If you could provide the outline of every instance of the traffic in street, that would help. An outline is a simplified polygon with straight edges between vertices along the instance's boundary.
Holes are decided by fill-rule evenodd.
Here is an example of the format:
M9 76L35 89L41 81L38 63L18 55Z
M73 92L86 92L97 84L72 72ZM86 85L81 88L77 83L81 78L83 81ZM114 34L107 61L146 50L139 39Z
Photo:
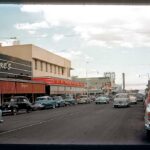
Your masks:
M83 104L46 110L34 111L30 113L27 113L23 111L16 115L12 116L2 116L5 121L3 124L0 124L0 143L5 144L9 143L10 144L149 144L150 142L146 135L144 128L144 109L143 102L139 102L135 105L125 108L114 108L111 100L109 104L100 104L98 105L93 102L89 104Z

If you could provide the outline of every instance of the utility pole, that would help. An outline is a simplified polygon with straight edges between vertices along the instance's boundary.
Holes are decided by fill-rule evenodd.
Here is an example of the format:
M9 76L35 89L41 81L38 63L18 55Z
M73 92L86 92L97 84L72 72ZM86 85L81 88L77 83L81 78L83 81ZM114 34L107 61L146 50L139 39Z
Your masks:
M125 73L122 73L123 85L123 92L125 92Z
M86 61L86 87L87 97L89 95L88 86L88 80L87 69L88 61Z

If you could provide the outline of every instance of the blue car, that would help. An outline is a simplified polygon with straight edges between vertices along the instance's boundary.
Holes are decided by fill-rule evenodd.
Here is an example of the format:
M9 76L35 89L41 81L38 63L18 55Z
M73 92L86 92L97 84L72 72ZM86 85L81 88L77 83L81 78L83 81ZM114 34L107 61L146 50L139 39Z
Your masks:
M73 105L77 104L76 100L72 97L74 96L67 96L63 99L65 100L65 104L68 105Z
M37 102L44 106L44 109L53 108L55 108L57 106L56 102L51 98L53 97L47 96L40 96L42 97L38 97L36 98L36 102L39 101Z
M59 107L64 107L65 106L65 102L61 96L55 96L52 98L54 99L52 100L56 102L56 106Z

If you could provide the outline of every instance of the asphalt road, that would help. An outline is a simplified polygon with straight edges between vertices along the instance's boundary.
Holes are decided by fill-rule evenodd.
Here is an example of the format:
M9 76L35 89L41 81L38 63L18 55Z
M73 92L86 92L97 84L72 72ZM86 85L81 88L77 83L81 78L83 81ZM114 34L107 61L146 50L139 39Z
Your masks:
M125 144L150 144L150 140L146 136L144 129L144 114L143 105L140 101L137 105L133 105L128 108L112 108L112 104L104 104L96 105L95 103L72 106L53 109L32 112L27 114L23 112L15 116L4 116L4 123L0 125L0 144L62 144Z

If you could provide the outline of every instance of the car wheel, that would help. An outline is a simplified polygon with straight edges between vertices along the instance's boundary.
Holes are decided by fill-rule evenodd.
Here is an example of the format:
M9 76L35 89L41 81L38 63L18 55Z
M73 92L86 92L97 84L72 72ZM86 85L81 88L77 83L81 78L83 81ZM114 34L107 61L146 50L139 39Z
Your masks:
M17 108L13 108L12 111L12 115L17 115Z

